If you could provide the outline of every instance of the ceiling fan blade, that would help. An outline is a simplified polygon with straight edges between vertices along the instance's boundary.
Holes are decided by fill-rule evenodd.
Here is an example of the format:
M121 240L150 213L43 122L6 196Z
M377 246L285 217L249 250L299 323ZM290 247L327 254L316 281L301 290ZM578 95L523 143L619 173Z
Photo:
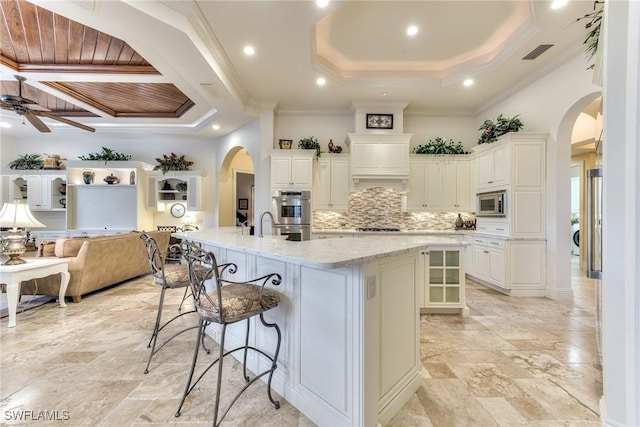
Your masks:
M35 128L41 132L51 132L51 131L35 114L30 111L27 110L23 115Z
M67 119L63 117L52 114L46 111L38 111L34 113L40 116L44 116L49 118L69 125L91 132L95 132L95 129L80 123Z
M52 111L47 108L34 103L35 104L26 104L22 105L24 108L32 111L38 111L36 112L45 111L47 112Z

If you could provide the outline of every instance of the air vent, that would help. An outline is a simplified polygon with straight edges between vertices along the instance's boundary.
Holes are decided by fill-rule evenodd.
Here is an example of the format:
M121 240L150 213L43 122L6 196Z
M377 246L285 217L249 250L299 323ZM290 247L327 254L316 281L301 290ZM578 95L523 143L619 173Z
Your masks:
M542 44L544 45L540 45L534 49L521 59L526 60L531 60L535 59L545 52L550 48L554 46L555 45L549 44Z

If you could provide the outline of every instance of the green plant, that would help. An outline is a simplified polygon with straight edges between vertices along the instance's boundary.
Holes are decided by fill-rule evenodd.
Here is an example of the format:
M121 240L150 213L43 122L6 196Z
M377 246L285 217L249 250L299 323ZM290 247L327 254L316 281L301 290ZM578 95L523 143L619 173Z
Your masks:
M451 139L447 140L446 138L436 137L435 139L426 141L428 142L423 145L419 145L413 149L413 153L420 154L433 154L440 155L453 154L451 155L460 154L469 154L465 151L461 142L456 142Z
M186 160L184 155L179 156L172 152L169 156L163 154L161 158L154 158L158 163L154 168L154 170L161 170L163 174L169 171L189 171L191 166L194 162Z
M496 119L496 123L489 119L485 120L479 129L483 131L478 141L478 144L491 143L497 140L498 137L510 132L517 132L523 128L523 124L517 115L511 118L504 117L501 113Z
M575 213L572 213L571 216L571 225L574 225L579 223L579 215Z
M593 12L584 15L575 21L588 20L584 27L589 31L583 42L588 60L591 61L597 53L601 26L603 20L604 8L604 0L595 0L593 6ZM596 63L591 63L586 69L593 69Z
M35 153L33 154L29 154L19 155L17 159L9 163L9 168L13 170L25 170L44 169L44 162L40 155Z
M316 156L319 158L321 155L321 148L317 140L317 139L312 136L309 137L300 139L298 143L298 148L303 149L315 149L316 151Z
M79 156L79 160L104 160L105 164L109 161L125 161L130 160L132 156L130 155L119 153L111 149L102 146L102 152L98 153L90 153L85 156Z

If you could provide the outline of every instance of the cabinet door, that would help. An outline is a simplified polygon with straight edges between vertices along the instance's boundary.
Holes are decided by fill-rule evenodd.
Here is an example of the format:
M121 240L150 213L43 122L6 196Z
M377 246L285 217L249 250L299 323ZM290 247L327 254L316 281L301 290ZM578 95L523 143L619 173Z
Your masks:
M204 210L203 195L203 190L202 177L198 176L188 176L187 179L187 209L191 211L200 211Z
M66 176L62 175L58 175L54 176L47 177L46 185L48 186L49 200L51 210L65 210L67 203L66 191L67 193L66 182Z
M456 249L447 250L431 249L426 253L428 257L427 262L426 279L427 287L425 290L425 302L426 306L449 305L457 306L464 302L462 270L461 265L461 255L460 250Z
M331 162L326 159L319 159L316 164L316 168L315 172L316 176L316 180L313 189L312 197L314 209L323 210L329 210L331 202Z
M292 157L271 157L271 183L272 187L288 187L292 184L291 177L291 165Z
M476 165L477 169L477 185L479 189L487 187L492 185L493 181L494 169L494 158L493 153L487 152L478 156Z
M345 159L331 159L330 204L332 210L347 211L349 188L349 161Z
M447 160L442 163L442 210L447 211L460 211L458 200L457 190L458 186L458 167L457 162L448 160Z
M495 149L493 153L493 166L493 185L505 185L509 183L510 170L509 151L509 146L506 145Z
M147 191L146 198L147 202L146 203L146 209L156 211L158 210L157 204L158 200L157 185L157 181L155 176L146 176L146 193Z
M473 269L472 274L482 279L487 279L489 275L489 252L485 246L477 245L474 244L473 249Z
M474 209L470 203L471 184L470 179L470 163L466 160L461 161L456 161L456 198L457 210L468 212L474 210Z
M425 208L430 211L439 210L442 208L442 166L439 161L427 161L425 165L424 198L425 202Z
M506 273L505 256L505 251L501 250L489 249L489 275L488 279L492 282L500 286L504 286Z
M51 190L49 186L49 178L36 175L27 176L27 200L32 210L47 210L51 208L50 198L51 196Z
M292 185L298 188L312 188L313 166L313 159L304 157L302 158L297 157L293 157L291 163L291 179Z
M410 169L408 189L407 200L407 209L410 210L419 211L424 209L424 200L425 172L424 161L410 161Z

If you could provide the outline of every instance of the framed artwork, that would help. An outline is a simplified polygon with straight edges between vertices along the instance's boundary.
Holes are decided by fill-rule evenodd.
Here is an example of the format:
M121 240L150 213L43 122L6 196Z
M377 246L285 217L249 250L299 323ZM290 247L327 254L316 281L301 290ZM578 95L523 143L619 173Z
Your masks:
M393 114L366 114L366 129L393 129Z
M240 198L239 200L238 198L238 209L243 210L247 210L248 208L248 199L244 198Z

